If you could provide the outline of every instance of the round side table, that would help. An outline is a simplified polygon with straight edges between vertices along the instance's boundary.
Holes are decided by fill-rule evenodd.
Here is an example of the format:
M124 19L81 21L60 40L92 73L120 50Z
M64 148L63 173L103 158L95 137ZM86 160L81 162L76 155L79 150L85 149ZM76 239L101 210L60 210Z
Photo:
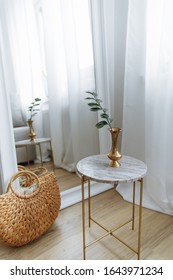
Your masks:
M82 197L82 219L83 241L83 259L86 259L86 248L110 234L112 236L118 240L138 255L138 259L140 259L141 235L142 211L142 205L143 183L143 178L146 174L147 170L147 167L145 163L135 158L127 156L123 156L120 161L120 167L109 167L109 160L107 155L102 154L100 155L95 155L87 157L81 160L77 164L77 174L81 177ZM94 181L104 183L110 183L116 185L122 182L133 182L133 194L132 213L132 217L127 221L118 227L112 229L108 229L103 226L99 222L92 218L91 214L90 199L90 181ZM137 249L135 249L114 234L114 232L132 221L132 230L134 230L135 206L135 196L136 182L139 182L140 188L139 214L138 229L138 244ZM84 192L84 186L85 182L88 182L88 208L89 228L90 226L90 221L94 222L99 226L107 232L100 237L86 245L85 228L85 208L84 199L85 201Z
M23 140L15 142L15 146L16 148L25 147L26 151L26 153L28 165L30 168L29 156L28 151L28 147L31 146L38 146L39 148L40 158L41 162L41 166L43 166L43 162L42 153L41 145L44 143L49 143L50 149L52 152L52 162L53 170L55 173L54 161L52 147L51 142L51 138L37 138L33 141L28 140L30 139L24 140Z

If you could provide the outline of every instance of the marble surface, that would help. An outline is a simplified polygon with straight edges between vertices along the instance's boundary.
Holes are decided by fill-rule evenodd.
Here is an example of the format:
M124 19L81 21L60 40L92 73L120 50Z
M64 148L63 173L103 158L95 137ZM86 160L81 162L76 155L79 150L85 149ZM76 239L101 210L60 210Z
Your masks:
M118 162L120 163L120 167L110 167L109 165L110 161L109 159L106 155L100 154L102 155L96 155L87 157L81 160L77 163L77 172L79 176L83 176L83 175L92 180L98 182L110 183L129 182L137 181L139 179L143 178L146 174L147 171L147 167L145 163L135 158L127 156L122 156L121 160Z
M49 142L51 141L51 138L35 138L35 139L34 141L30 141L30 139L29 139L18 141L15 142L15 146L17 147L22 146L26 146L39 144Z

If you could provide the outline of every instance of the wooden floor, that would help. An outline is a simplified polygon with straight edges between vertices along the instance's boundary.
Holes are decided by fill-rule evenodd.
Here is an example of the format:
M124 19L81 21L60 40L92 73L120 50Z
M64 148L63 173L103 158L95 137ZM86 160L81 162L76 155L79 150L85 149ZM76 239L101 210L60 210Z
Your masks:
M80 179L75 172L69 172L64 169L60 168L55 168L55 172L57 179L59 185L60 191L64 191L66 190L74 187L80 185L81 181ZM53 169L52 162L46 162L42 165L50 171L54 170ZM36 163L31 163L30 166L30 168L36 168L40 166L40 163L34 164ZM27 168L28 168L28 166L24 166Z
M48 260L78 260L82 259L82 235L81 212L81 202L60 211L59 215L54 224L44 235L34 242L19 248L13 248L4 244L0 243L0 259L7 260L26 260L37 260L41 259ZM169 260L167 259L173 260L173 217L144 208L143 211L142 237L141 252L141 259L148 260ZM122 222L131 215L131 204L123 200L119 194L113 189L105 192L92 198L92 211L93 217L97 218L103 224L111 228ZM115 259L119 260L136 259L136 254L112 237L108 236L91 246L87 249L87 259L104 260L111 260ZM136 227L134 231L131 231L130 224L126 225L123 229L119 230L118 235L133 246L137 245L136 241L137 233L137 222L135 222ZM91 241L99 235L105 233L98 226L92 223L91 228L87 228L87 241ZM138 213L138 206L136 206L136 220Z

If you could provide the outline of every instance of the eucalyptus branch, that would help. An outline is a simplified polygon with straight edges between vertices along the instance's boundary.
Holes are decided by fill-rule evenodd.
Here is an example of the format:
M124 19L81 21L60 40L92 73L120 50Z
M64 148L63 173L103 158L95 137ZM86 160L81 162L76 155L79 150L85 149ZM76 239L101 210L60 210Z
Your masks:
M30 111L30 116L29 120L32 120L35 115L39 112L40 108L39 107L41 100L40 98L35 98L33 102L32 102L28 108L29 113Z
M89 108L90 106L90 111L96 112L97 111L102 111L102 114L101 112L100 116L103 120L97 123L96 126L97 128L101 128L107 125L112 129L112 128L111 124L113 120L109 115L107 112L108 110L101 105L102 100L98 98L98 97L97 93L88 91L86 91L90 96L85 98L86 100L90 100L91 102L88 103Z

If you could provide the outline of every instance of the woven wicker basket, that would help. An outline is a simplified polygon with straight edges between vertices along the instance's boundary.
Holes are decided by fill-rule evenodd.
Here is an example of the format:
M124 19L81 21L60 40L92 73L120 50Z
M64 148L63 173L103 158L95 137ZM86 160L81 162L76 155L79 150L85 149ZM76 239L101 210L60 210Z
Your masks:
M21 246L30 242L41 236L41 235L47 231L54 222L58 215L61 203L60 198L60 193L59 188L55 174L52 172L45 171L38 177L34 172L23 170L15 174L12 178L9 184L8 192L0 196L0 241L4 242L12 246ZM17 193L15 184L16 180L20 182L21 188L27 188L36 185L35 191L30 194L22 194Z

